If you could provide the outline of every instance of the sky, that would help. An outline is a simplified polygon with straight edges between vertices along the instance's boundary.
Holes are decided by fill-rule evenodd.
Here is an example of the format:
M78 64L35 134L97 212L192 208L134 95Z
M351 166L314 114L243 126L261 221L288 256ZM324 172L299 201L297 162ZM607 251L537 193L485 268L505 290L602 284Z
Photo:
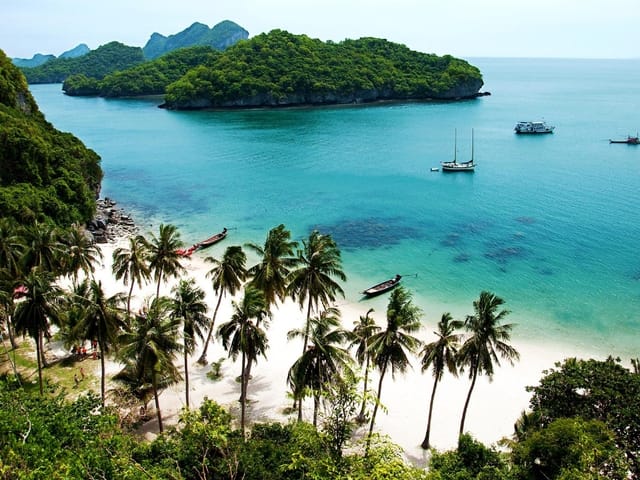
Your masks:
M463 58L486 57L609 58L640 58L640 2L633 0L322 0L315 1L293 0L55 0L0 0L0 47L9 57L30 58L36 53L59 55L83 42L93 49L115 40L131 46L144 46L152 33L157 32L167 36L177 33L197 21L211 27L224 20L231 20L246 29L251 37L276 28L322 40L340 41L347 38L376 37L403 44L416 51L440 55L449 54Z

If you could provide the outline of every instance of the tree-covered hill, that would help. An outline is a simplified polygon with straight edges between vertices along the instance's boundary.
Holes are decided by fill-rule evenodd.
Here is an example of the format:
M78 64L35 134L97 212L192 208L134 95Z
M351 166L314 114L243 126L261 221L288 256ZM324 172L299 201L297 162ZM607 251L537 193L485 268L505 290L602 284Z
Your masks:
M144 60L142 49L138 47L130 47L118 42L110 42L80 57L74 58L59 58L51 60L39 67L22 69L29 84L50 83L61 83L72 74L82 74L88 77L100 79L112 72L125 69L143 62Z
M140 64L125 70L112 73L100 80L82 75L72 75L65 80L62 88L65 93L72 96L91 95L98 95L106 97L113 97L164 94L167 86L180 78L189 70L198 65L212 63L220 53L208 46L198 46L173 51L157 59Z
M216 50L221 51L236 43L241 40L247 39L249 34L246 30L230 20L226 20L219 23L210 29L207 25L196 22L186 29L176 34L167 37L157 33L152 34L146 45L142 48L145 58L150 59L154 59L174 50L195 46L208 46Z
M46 121L29 91L25 78L0 49L0 217L12 217L23 223L35 220L50 219L61 225L68 225L74 222L84 222L92 218L95 208L95 198L100 186L102 175L99 156L93 151L85 147L80 140L71 134L58 131Z
M302 35L295 35L278 29L237 44L224 51L213 65L196 67L179 80L167 88L166 107L176 109L184 109L218 107L246 107L357 103L382 100L431 99L456 99L476 96L484 83L479 70L465 61L448 55L442 57L413 51L403 45L376 38L364 38L337 43L325 42Z

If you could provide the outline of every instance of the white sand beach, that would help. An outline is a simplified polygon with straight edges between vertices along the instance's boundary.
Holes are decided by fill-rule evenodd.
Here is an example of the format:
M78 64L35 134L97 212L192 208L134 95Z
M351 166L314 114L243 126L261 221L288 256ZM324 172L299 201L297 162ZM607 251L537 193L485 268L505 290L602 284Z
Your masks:
M521 412L527 408L530 395L524 387L537 384L544 370L553 367L554 363L571 356L585 356L576 351L560 345L534 345L516 337L512 342L522 357L514 367L504 364L497 369L492 383L480 376L470 401L465 430L486 444L492 444L513 433L513 425ZM301 352L301 341L287 341L287 331L302 326L304 317L297 304L289 300L275 310L267 331L269 340L267 359L261 358L253 368L248 393L249 397L248 418L252 421L287 421L295 419L295 415L286 415L282 412L293 403L287 395L286 373ZM429 399L433 383L431 372L421 373L418 359L414 357L410 371L393 379L389 373L385 378L381 399L386 410L379 410L375 428L404 449L408 458L417 464L423 464L427 454L420 446L425 433ZM232 413L238 412L239 385L235 380L240 372L239 360L235 362L228 358L220 342L216 339L209 348L208 362L224 358L221 381L212 381L205 375L212 367L198 365L196 361L202 350L200 345L191 359L189 369L191 406L196 408L205 396L229 408ZM437 389L431 433L431 445L439 450L455 448L461 414L470 382L466 376L456 378L446 374ZM162 391L160 403L166 425L175 423L185 402L184 382ZM188 273L207 294L207 299L212 311L216 300L206 274L210 267L204 260L204 255L198 253L184 263ZM111 276L111 261L114 244L101 246L104 257L103 266L96 271L96 279L101 280L107 294L127 291L126 287ZM344 328L352 329L351 319L356 319L365 313L361 305L343 304L339 305L342 315ZM135 286L132 309L145 297L155 294L155 286L152 282L141 291ZM231 298L226 297L215 320L218 325L229 318L231 310ZM430 325L417 335L424 341L433 341L433 321ZM161 292L168 294L177 280L173 279L162 286ZM305 419L311 421L312 400L305 401L306 412ZM376 312L372 315L382 327L385 323L384 312ZM370 388L376 389L378 377L375 371L371 375ZM121 367L111 360L107 372L114 373ZM155 419L145 426L145 431L156 432ZM175 362L182 370L182 357ZM96 375L99 376L99 364L96 362Z

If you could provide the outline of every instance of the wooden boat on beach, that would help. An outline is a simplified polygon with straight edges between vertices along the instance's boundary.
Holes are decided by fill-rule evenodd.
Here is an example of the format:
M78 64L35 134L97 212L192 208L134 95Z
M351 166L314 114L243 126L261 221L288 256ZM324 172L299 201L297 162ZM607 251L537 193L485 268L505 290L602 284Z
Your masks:
M225 227L222 231L212 236L207 239L196 244L197 245L197 249L201 249L206 248L224 239L227 235L227 228Z
M399 284L402 277L401 275L397 274L394 278L384 281L369 288L362 292L365 296L372 297L384 293L394 288Z

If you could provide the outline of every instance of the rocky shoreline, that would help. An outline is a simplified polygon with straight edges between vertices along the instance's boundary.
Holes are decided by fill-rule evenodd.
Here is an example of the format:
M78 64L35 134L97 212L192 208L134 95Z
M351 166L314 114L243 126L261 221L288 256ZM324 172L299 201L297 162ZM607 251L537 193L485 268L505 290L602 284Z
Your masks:
M125 212L122 208L117 207L117 203L112 199L105 197L97 200L96 205L96 213L94 219L87 224L87 230L92 234L93 238L96 243L115 243L120 239L129 237L138 234L139 229L130 215Z

